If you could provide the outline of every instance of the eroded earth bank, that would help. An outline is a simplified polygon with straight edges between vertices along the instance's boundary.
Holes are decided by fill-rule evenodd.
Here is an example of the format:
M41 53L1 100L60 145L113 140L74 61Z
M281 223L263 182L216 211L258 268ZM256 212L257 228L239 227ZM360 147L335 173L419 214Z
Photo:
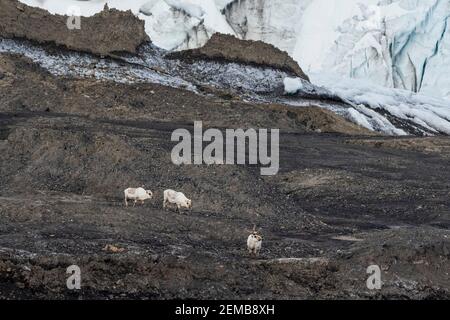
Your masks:
M270 93L259 91L252 96L245 86L238 89L224 85L223 78L205 86L198 62L158 58L142 67L128 56L104 58L89 56L95 62L82 67L93 71L80 73L72 60L65 61L68 72L56 71L18 53L4 52L0 56L0 298L114 299L219 298L286 299L450 298L450 141L448 137L388 137L368 131L317 105L345 103L329 97L304 97L302 108L278 103ZM175 166L169 157L174 144L170 138L174 129L185 128L193 132L193 120L202 120L205 128L280 128L280 172L274 176L262 177L258 166L205 165ZM162 191L168 188L181 190L193 200L193 211L180 213L162 208ZM155 192L154 199L142 206L124 207L123 189L143 184ZM246 239L253 224L261 228L264 241L259 258L250 257L246 250ZM66 267L77 264L82 270L82 291L69 291L66 286ZM380 265L383 285L381 290L369 290L366 285L369 265ZM50 44L25 44L38 47L56 60L70 54L66 49ZM244 70L265 72L277 79L287 70L263 69L254 62ZM124 69L142 68L142 73L127 74L127 81L117 81ZM213 61L229 71L231 62ZM108 77L99 77L110 71L115 74ZM25 46L23 39L17 39L20 46Z

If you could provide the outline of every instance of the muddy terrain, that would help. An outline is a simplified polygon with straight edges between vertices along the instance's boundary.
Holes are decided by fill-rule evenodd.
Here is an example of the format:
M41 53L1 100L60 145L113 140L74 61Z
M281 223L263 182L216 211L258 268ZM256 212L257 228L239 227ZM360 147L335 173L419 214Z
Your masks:
M411 143L403 138L377 137L333 114L315 107L293 109L279 105L256 104L152 84L121 84L105 81L72 79L53 76L27 59L14 55L1 55L0 71L0 297L5 298L103 298L151 298L286 298L290 299L321 298L450 298L450 258L450 174L447 147L433 153L416 147L404 148ZM263 178L257 166L174 166L170 159L172 131L180 127L193 131L193 120L203 120L205 127L228 128L268 127L281 129L280 156L280 174ZM193 199L193 211L180 213L162 209L162 191L167 188L181 190ZM144 185L154 191L156 197L143 206L125 208L123 201L123 188ZM254 224L261 228L264 240L260 258L249 257L245 247L246 236ZM82 273L82 291L71 291L66 288L66 268L73 264L80 266ZM383 286L381 291L368 291L366 268L373 263L381 266ZM441 145L448 142L448 137L422 139Z

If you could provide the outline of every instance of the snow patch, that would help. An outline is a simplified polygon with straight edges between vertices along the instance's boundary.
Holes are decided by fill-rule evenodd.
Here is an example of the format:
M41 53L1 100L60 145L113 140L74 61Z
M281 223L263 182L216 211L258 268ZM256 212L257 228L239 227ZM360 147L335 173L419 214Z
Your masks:
M283 82L284 86L284 90L286 94L294 94L296 93L303 88L303 84L301 79L299 78L294 78L286 77Z
M379 124L373 129L384 128L383 132L390 131L394 134L399 135L406 134L405 131L396 129L391 123L381 120L379 112L373 110L383 110L396 117L416 124L434 132L440 132L446 134L450 134L450 102L444 99L435 98L413 93L406 90L392 89L376 85L368 81L337 77L326 76L314 73L310 75L312 83L325 87L334 94L358 107L354 110L370 116ZM363 120L357 123L367 127ZM356 121L358 120L353 111L352 113Z

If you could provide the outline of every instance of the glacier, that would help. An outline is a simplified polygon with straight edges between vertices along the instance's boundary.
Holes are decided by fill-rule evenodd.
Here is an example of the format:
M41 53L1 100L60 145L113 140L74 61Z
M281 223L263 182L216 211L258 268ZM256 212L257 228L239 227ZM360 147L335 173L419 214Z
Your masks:
M155 45L167 50L179 50L195 48L204 45L211 35L216 32L232 34L242 39L263 41L274 45L287 52L298 61L305 72L324 72L348 78L369 80L376 84L450 99L450 79L447 75L450 71L450 0L273 0L269 1L257 0L137 0L133 1L109 0L78 1L74 0L20 0L27 4L44 8L53 13L66 14L72 6L79 6L82 15L88 16L100 12L106 2L110 7L122 10L130 9L146 22L146 30Z
M340 98L353 107L344 111L340 108L333 110L370 129L396 135L408 134L401 127L389 120L394 117L416 123L424 134L442 133L450 134L450 29L450 0L245 0L138 0L132 1L110 0L20 0L25 4L41 7L53 13L67 14L72 6L78 6L82 15L89 16L101 11L106 3L112 8L131 11L145 21L146 29L154 45L168 51L190 49L204 45L215 32L231 34L241 39L263 41L272 44L289 53L311 77L314 86ZM282 87L284 81L277 79ZM296 104L291 99L286 103Z
M288 52L295 58L306 72L324 72L349 78L369 80L378 85L409 90L435 96L450 98L450 79L447 75L450 70L450 32L448 24L450 15L450 0L393 0L389 1L371 0L298 0L276 1L238 0L229 3L223 11L236 34L244 39L260 40L271 43Z

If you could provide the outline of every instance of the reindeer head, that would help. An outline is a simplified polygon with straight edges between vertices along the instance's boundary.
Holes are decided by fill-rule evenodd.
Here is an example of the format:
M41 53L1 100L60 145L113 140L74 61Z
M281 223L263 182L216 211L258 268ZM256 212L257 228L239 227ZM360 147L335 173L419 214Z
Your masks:
M253 237L259 241L263 240L262 239L261 233L261 229L260 228L256 229L256 225L254 225L252 230L248 230L246 231L250 232Z

